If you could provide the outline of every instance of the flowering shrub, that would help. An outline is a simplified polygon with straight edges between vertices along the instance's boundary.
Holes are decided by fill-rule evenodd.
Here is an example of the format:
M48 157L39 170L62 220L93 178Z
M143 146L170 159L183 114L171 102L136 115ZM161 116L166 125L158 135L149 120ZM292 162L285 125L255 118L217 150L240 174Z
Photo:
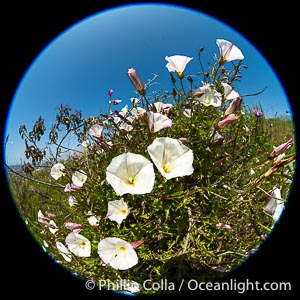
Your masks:
M137 293L164 292L143 290L142 283L149 280L155 283L165 278L177 285L183 279L212 280L225 274L243 262L263 241L279 218L288 195L294 170L293 131L275 146L270 139L262 106L248 107L245 96L237 90L242 71L245 67L242 61L244 57L240 49L228 41L217 39L220 55L215 57L207 72L203 69L195 76L185 74L193 58L181 55L166 56L166 72L170 72L171 91L157 92L154 97L148 95L151 79L144 85L134 67L128 70L128 76L136 91L135 97L131 98L131 104L113 112L112 105L120 105L122 100L113 100L113 89L108 89L109 105L108 113L83 119L80 111L74 111L67 105L60 105L55 123L50 130L48 148L40 150L38 143L46 131L43 118L39 118L32 131L28 132L25 125L20 126L20 134L26 144L25 154L29 161L23 167L32 191L37 191L40 200L28 195L37 204L30 208L19 205L24 218L37 239L49 254L70 270L84 278L96 281L103 279L114 281L126 279L138 284ZM71 134L78 140L78 148L70 149L64 142ZM14 192L18 203L17 186Z

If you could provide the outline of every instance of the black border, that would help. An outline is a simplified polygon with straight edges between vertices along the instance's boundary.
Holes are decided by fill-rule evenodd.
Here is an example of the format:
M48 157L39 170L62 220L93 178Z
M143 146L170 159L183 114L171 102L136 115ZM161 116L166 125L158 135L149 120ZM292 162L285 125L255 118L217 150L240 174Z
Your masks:
M142 3L141 1L77 1L54 1L35 2L31 1L19 2L11 1L1 5L1 23L0 32L1 39L0 54L3 61L0 65L1 128L4 128L6 116L12 98L20 80L32 62L44 47L67 28L86 17L105 9L120 5ZM278 5L271 2L267 4L257 0L247 1L177 1L153 1L149 3L164 3L175 4L199 10L224 22L246 37L267 59L280 79L290 101L293 109L296 128L298 128L299 112L296 102L299 98L299 49L297 45L297 13L296 2L287 0ZM52 262L31 237L23 225L14 206L6 183L3 169L1 169L0 229L1 233L1 290L2 294L29 296L35 298L46 296L66 297L93 296L104 298L125 298L115 294L85 290L83 283ZM286 211L272 234L256 254L249 259L241 268L232 273L231 277L240 280L248 278L253 281L290 281L293 289L291 292L263 292L245 293L253 296L278 295L289 296L299 291L299 280L297 274L299 267L298 249L296 245L299 234L297 218L299 213L298 185L299 180L298 169ZM201 292L198 296L244 296L235 292Z

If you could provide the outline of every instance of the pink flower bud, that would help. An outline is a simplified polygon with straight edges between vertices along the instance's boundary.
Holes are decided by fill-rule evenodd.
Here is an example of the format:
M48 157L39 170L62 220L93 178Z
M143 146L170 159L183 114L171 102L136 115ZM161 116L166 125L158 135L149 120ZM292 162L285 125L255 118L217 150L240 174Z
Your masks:
M127 73L131 82L133 85L143 97L144 95L145 97L146 91L135 69L134 68L130 68Z
M52 218L50 217L55 217L56 215L55 214L50 212L46 212L47 217Z
M220 121L215 125L215 128L216 130L221 129L225 127L234 121L240 118L238 117L240 116L238 116L234 114L229 114L227 117Z
M226 111L225 112L225 116L229 115L236 112L240 108L242 100L242 98L240 97L236 97L238 98L233 99L229 105Z
M229 225L224 223L218 223L214 225L218 228L228 229L232 229L233 228Z
M81 224L79 224L71 222L65 222L64 225L65 228L70 229L72 230L81 228Z
M283 152L294 145L294 142L292 138L291 139L277 147L274 147L273 151L269 153L268 154L268 158L271 159L272 159L283 153Z
M112 100L112 102L115 106L116 105L122 102L122 100L118 100L120 99L116 100Z
M138 240L140 241L131 242L130 244L133 248L137 248L138 247L144 243L144 240Z
M70 184L69 182L65 187L64 192L70 192L74 191L79 190L82 188L72 183Z

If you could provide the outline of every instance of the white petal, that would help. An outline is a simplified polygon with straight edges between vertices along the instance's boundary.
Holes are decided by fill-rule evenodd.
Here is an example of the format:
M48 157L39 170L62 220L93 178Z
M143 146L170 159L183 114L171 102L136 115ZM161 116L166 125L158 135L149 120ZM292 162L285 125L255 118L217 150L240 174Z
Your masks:
M64 173L62 172L65 168L64 164L58 163L54 165L53 166L51 169L50 175L56 180L60 178L60 177L64 175Z
M244 59L244 57L240 49L238 48L232 43L226 40L222 39L217 39L216 42L220 50L220 54L223 58L223 60L228 62L234 60L240 60Z
M127 217L130 211L127 204L124 201L122 197L120 200L109 201L108 204L108 211L106 216L111 220L117 222L119 225Z
M72 180L73 184L74 184L79 187L82 187L86 180L87 180L87 176L85 172L81 170L79 171L75 171L75 172L72 176Z
M99 124L96 124L92 126L88 131L89 134L96 137L101 137L102 132L104 127Z
M225 83L221 83L224 88L224 93L226 101L227 100L232 100L239 97L240 95L235 91L234 90L229 84Z
M87 218L90 225L93 226L98 226L99 224L99 222L96 216L91 216Z
M280 217L283 211L284 207L284 202L280 200L277 200L276 207L275 211L273 215L273 219L274 221L278 221L278 220Z
M45 218L45 217L41 210L39 210L38 213L38 219L41 218Z
M67 245L69 250L74 254L80 257L89 257L91 254L91 245L89 240L83 236L77 233L72 232L67 235L65 242Z
M183 115L189 118L191 118L192 114L192 113L191 109L184 109Z
M53 234L54 234L59 230L57 226L53 220L50 220L49 223L50 227L49 225L49 231Z
M154 171L152 163L147 159L140 154L128 153L124 153L112 159L110 164L106 170L106 179L114 189L118 195L122 195L126 193L137 194L143 194L151 192L154 184Z
M148 146L147 150L152 160L162 175L167 179L189 175L193 174L193 165L192 167L193 159L193 154L192 150L187 147L180 142L176 139L165 137L156 138L151 145ZM165 170L168 169L168 171Z
M67 262L71 262L72 259L70 254L68 254L60 253Z
M151 132L156 132L161 130L165 128L170 128L172 125L172 120L170 119L166 116L160 113L154 113L151 111L147 113L149 120L149 128Z
M284 201L281 200L281 191L279 188L275 188L272 193L271 196L267 202L265 208L264 207L264 212L269 215L276 221L278 220L284 208Z
M75 197L71 195L70 195L68 199L69 206L71 207L77 204L77 201Z
M100 257L104 262L104 263L108 264L113 268L119 270L124 270L128 269L132 267L138 263L138 257L135 251L131 245L127 242L119 238L113 237L109 237L100 241L98 245L98 253Z
M188 56L177 55L176 55L168 57L167 55L165 58L168 62L166 66L169 72L174 72L174 71L178 72L182 72L185 70L186 66L193 58L187 57Z
M190 175L192 174L194 170L192 165L193 161L193 154L192 150L190 150L188 151L176 159L172 162L173 167L170 173L165 173L165 178L168 179Z
M66 246L64 245L60 242L56 242L56 246L60 253L61 252L65 254L70 254L70 253Z
M84 140L86 141L83 141L81 145L86 148L90 145L90 144L89 140Z

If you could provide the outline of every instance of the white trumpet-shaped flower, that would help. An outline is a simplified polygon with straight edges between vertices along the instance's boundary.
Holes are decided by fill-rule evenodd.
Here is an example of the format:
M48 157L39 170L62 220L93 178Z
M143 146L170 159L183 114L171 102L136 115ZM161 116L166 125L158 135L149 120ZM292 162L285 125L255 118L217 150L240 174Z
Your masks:
M275 188L272 193L270 198L268 200L264 209L264 212L270 216L272 217L275 222L278 221L279 217L280 217L282 212L284 208L284 201L282 201L281 194L281 192L279 188Z
M126 270L134 266L138 263L138 257L134 249L129 242L128 242L116 237L107 237L100 241L98 245L98 253L103 262L108 265L117 270Z
M179 78L182 79L184 76L184 71L187 65L193 58L192 58L185 56L179 55L175 55L173 56L166 56L165 58L168 62L166 65L167 68L169 72L176 72Z
M232 43L226 40L222 39L217 39L216 42L219 48L220 54L220 58L219 63L222 64L229 62L233 60L240 60L244 59L244 55L242 54L241 50Z
M172 110L173 105L169 103L164 103L160 101L154 103L153 104L155 108L157 113L167 114L168 116L168 112L169 112L171 108Z
M63 164L59 163L58 163L54 165L53 165L50 172L51 177L52 177L56 180L57 180L61 177L65 175L63 171L65 170L65 166Z
M65 240L65 242L69 250L74 254L79 257L90 257L91 253L91 244L89 240L82 235L78 233L77 233L72 232L68 234Z
M170 179L176 177L180 177L192 174L194 170L192 165L193 163L193 151L189 148L182 144L179 140L167 137L161 137L155 139L152 144L147 147L147 150L152 160L161 174L167 179Z
M104 127L99 124L97 124L93 125L90 129L89 127L88 133L92 136L99 137L101 137L102 133Z
M85 172L81 170L79 171L75 171L75 172L72 176L72 180L73 184L74 184L78 187L82 187L85 182L86 182L87 178L87 176Z
M90 144L89 140L87 139L88 140L84 140L81 144L84 148L87 148Z
M59 229L56 224L53 220L50 220L49 223L49 231L53 234L55 234Z
M172 120L166 116L160 113L155 113L151 111L147 113L149 122L149 128L152 133L159 131L165 128L171 128L172 124Z
M113 188L117 195L121 196L126 193L135 194L144 194L152 192L155 177L153 165L150 161L141 155L128 152L113 158L106 170L106 179Z
M221 83L224 89L224 91L223 96L225 100L232 100L239 97L240 96L239 93L236 92L229 84L225 83Z
M98 218L94 215L92 215L87 218L88 221L91 226L99 226L99 222Z
M221 106L222 100L222 94L213 89L209 84L205 83L203 83L203 86L193 91L193 99L194 97L197 101L195 102L198 104L203 104L205 106L212 106L217 107Z
M122 198L119 200L109 201L108 204L108 211L106 217L113 221L117 222L119 225L127 217L130 211L128 207L127 203L125 203L123 198Z
M56 242L56 246L59 252L67 262L71 262L72 259L70 251L60 242Z

